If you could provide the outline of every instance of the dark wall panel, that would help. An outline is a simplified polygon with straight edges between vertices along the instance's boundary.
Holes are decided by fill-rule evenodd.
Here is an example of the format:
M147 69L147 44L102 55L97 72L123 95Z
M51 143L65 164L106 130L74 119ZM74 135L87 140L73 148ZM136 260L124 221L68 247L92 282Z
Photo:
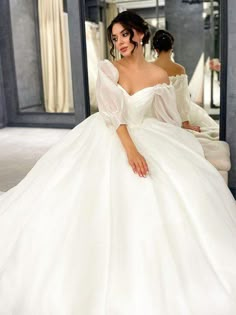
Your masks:
M14 50L15 69L16 73L19 107L20 109L41 103L41 94L42 96L41 85L40 61L39 46L39 39L37 35L38 26L37 15L35 14L36 10L36 2L34 1L23 0L19 1L10 0L11 20L12 38Z
M175 38L174 51L174 55L175 61L181 64L185 67L190 79L199 60L201 55L204 50L204 27L202 14L203 12L203 4L193 4L183 3L178 0L167 0L166 3L166 7L165 9L167 26L168 30L173 34Z
M228 55L227 78L227 97L226 120L226 139L230 146L231 152L231 156L232 168L230 172L229 184L236 197L236 14L235 16L236 8L236 0L228 0Z

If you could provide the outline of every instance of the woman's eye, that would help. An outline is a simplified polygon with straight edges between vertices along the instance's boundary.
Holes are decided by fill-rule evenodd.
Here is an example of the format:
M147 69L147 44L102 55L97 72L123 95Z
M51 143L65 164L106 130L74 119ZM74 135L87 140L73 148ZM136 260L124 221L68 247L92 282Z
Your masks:
M125 37L126 37L130 34L128 32L124 32L123 35Z
M115 42L117 41L117 38L112 38L112 41Z

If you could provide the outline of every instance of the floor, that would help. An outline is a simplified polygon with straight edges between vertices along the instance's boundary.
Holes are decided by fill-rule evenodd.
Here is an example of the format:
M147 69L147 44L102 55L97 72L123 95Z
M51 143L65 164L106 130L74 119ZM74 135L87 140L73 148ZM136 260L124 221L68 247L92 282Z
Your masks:
M69 131L68 129L32 128L22 128L8 127L0 130L0 191L6 191L21 181L21 180L29 171L33 167L37 160Z

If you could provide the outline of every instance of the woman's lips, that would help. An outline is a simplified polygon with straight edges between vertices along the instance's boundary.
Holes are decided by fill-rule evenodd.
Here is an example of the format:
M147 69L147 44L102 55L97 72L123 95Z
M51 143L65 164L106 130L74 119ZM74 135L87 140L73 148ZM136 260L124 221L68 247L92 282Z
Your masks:
M123 47L125 48L121 48L120 51L120 52L124 53L127 49L127 47Z

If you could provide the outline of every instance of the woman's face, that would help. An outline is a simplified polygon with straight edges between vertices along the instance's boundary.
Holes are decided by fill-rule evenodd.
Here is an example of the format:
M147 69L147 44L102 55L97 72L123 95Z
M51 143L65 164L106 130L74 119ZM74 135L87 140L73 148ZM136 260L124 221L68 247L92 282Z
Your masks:
M121 24L117 23L113 25L111 37L115 47L124 57L129 56L131 55L134 48L134 46L130 41L130 34ZM133 28L134 35L132 39L133 41L138 43L138 47L142 45L140 43L144 35L140 33L139 33L134 29Z

